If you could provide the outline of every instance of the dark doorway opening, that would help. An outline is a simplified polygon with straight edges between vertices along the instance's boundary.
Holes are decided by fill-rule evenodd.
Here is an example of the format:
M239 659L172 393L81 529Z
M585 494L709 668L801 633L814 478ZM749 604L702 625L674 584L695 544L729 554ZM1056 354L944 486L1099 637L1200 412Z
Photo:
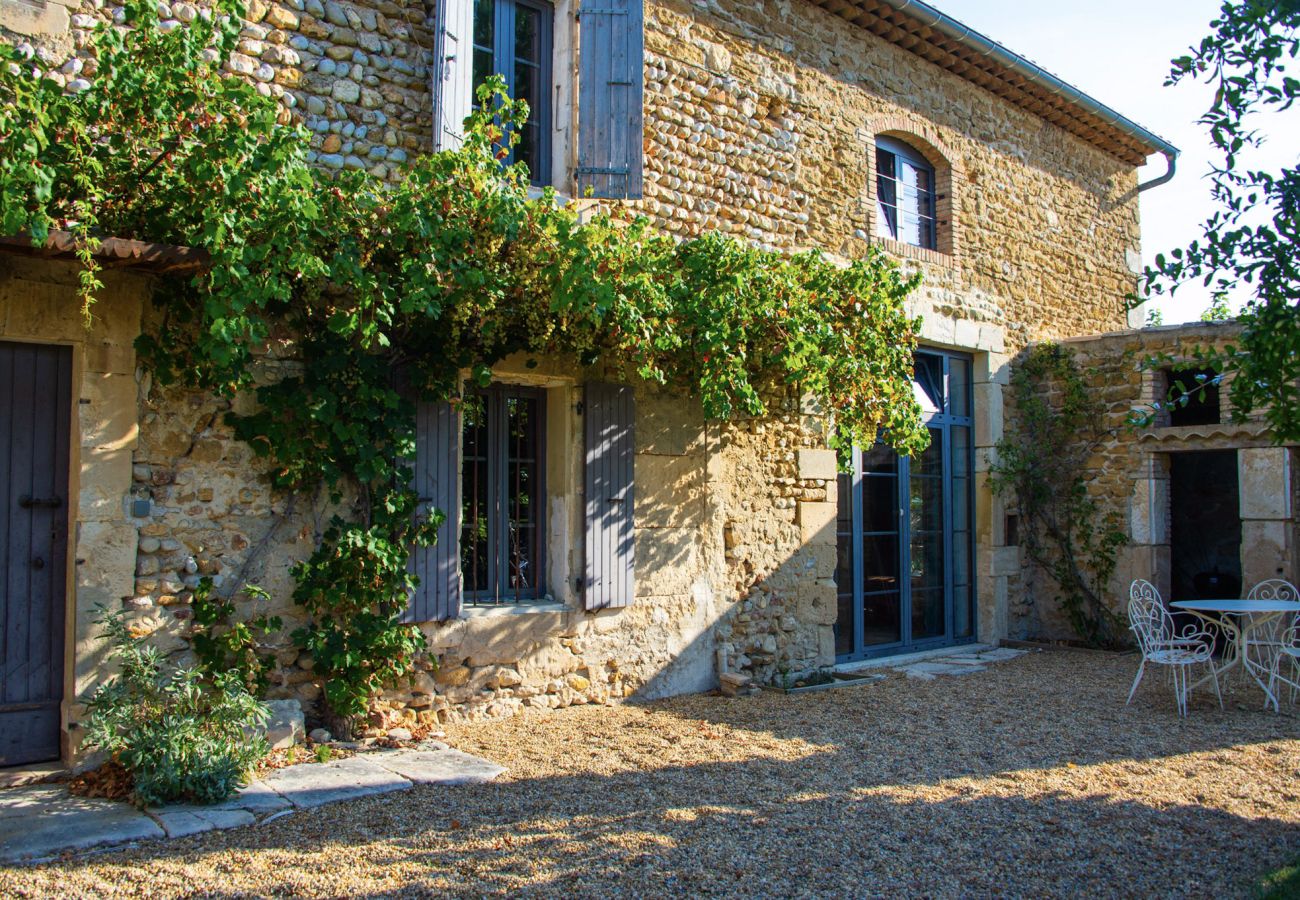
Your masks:
M1240 558L1241 528L1239 504L1237 451L1232 450L1175 453L1170 455L1171 545L1172 570L1171 599L1226 599L1241 597L1242 571Z

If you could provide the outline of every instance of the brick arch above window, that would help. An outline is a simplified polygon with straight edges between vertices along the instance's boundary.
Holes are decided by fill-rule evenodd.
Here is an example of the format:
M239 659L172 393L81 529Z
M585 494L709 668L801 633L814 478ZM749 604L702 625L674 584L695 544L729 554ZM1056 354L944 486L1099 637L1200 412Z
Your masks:
M960 255L962 223L956 213L959 209L958 194L966 182L962 158L929 123L908 116L879 116L870 120L856 133L862 144L867 167L866 194L863 205L864 215L863 229L869 240L879 242L896 255L952 266ZM878 210L876 156L875 150L878 138L885 138L905 144L925 160L934 170L935 186L935 249L924 248L900 241L876 237Z

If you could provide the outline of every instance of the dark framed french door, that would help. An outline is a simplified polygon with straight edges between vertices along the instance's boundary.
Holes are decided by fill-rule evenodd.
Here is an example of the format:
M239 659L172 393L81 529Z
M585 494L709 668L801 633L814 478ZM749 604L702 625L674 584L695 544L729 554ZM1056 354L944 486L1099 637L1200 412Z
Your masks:
M970 357L960 354L926 350L916 353L914 385L931 439L930 447L913 457L901 456L885 444L853 449L853 471L839 475L837 532L838 536L836 654L841 662L939 647L974 640L973 519L973 419Z

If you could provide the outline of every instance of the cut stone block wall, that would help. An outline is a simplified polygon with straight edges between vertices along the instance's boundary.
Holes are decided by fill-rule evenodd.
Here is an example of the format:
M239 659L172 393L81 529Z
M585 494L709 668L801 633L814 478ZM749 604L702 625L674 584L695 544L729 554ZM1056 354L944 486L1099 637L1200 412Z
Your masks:
M1131 581L1140 577L1153 582L1167 599L1171 599L1169 454L1203 450L1237 450L1243 591L1266 578L1297 578L1294 459L1295 447L1275 446L1258 412L1242 423L1230 422L1230 379L1221 386L1222 424L1170 427L1167 414L1158 415L1152 427L1133 430L1123 426L1132 408L1148 409L1166 397L1167 381L1160 367L1144 367L1145 359L1169 357L1195 367L1194 352L1198 347L1219 348L1238 339L1238 327L1231 323L1192 324L1124 331L1063 341L1082 368L1094 370L1088 384L1104 405L1105 427L1115 432L1086 463L1087 487L1101 514L1118 514L1130 542L1120 550L1117 570L1106 595L1113 611L1123 614ZM1056 587L1011 547L994 552L1007 554L1009 567L1015 570L1009 607L1009 634L1013 637L1060 639L1075 637L1052 599Z

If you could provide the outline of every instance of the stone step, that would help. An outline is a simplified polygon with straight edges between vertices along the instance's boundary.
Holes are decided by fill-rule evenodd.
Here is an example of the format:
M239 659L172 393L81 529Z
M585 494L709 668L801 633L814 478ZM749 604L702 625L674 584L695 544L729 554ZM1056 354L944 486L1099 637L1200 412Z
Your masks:
M459 785L491 781L503 774L504 768L490 761L448 748L439 742L429 742L414 749L380 751L325 763L304 763L279 769L245 787L226 802L209 806L179 804L140 810L126 803L73 796L64 785L37 785L0 790L0 863L33 862L66 852L156 838L177 838L207 831L253 825L294 810L309 809L330 803L410 789L417 784Z

